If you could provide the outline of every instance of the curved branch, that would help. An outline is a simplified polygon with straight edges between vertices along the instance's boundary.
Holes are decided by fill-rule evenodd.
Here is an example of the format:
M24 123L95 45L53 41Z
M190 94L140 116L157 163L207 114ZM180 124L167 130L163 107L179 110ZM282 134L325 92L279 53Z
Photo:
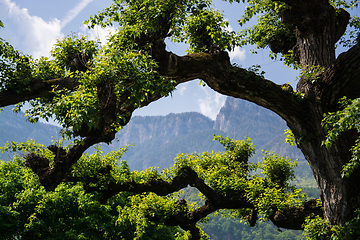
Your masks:
M305 202L303 206L299 207L290 207L281 211L276 211L271 217L270 215L270 219L274 224L274 225L278 227L291 229L298 230L303 230L303 224L308 216L315 215L319 215L317 216L323 217L323 211L322 207L317 205L317 201L316 199L312 199L306 202Z
M215 211L222 209L252 209L251 213L247 218L251 226L254 226L257 220L257 210L253 204L246 198L243 191L234 191L231 196L225 196L217 192L206 184L204 180L198 177L197 173L189 167L184 167L179 169L176 177L169 182L161 179L151 179L144 183L137 183L132 180L118 183L109 175L109 183L104 190L104 186L98 187L91 187L89 183L96 183L102 181L96 177L86 179L84 186L85 192L98 192L102 194L101 203L105 204L109 198L121 192L130 192L139 194L146 192L152 192L161 196L165 196L171 193L181 190L189 185L195 187L206 197L205 204L192 211L188 209L186 200L180 199L177 203L177 210L164 217L162 213L154 212L147 217L154 221L163 221L164 224L170 226L179 226L185 230L190 230L193 239L200 239L200 232L197 226L197 222ZM301 207L289 207L281 211L275 209L270 219L276 226L289 229L303 229L302 225L307 217L313 214L323 216L322 207L317 205L317 200L313 199L307 202ZM68 178L68 181L80 181L82 179ZM104 169L109 174L109 169Z
M29 100L42 97L48 97L54 94L52 91L55 89L67 89L72 90L76 88L79 84L77 79L71 78L62 78L58 79L53 79L44 81L39 79L34 79L28 84L27 88L20 93L10 90L0 91L0 107L4 107L10 105Z
M227 52L218 51L211 53L197 53L189 54L181 57L167 51L166 52L164 40L159 40L153 46L154 58L159 64L159 74L175 80L177 84L196 79L202 79L212 88L218 92L227 95L248 100L273 111L277 113L286 120L290 120L292 114L302 116L301 110L304 104L299 102L294 92L287 87L282 86L266 80L252 72L241 68L232 66ZM43 81L39 80L33 80L29 85L29 89L20 94L10 91L6 91L0 92L0 107L1 107L40 97L47 97L53 94L51 91L56 87L59 89L73 89L79 85L77 79L67 78ZM168 93L156 93L149 94L147 99L142 103L143 107L167 94ZM131 107L127 107L123 110L130 111L126 114L130 117L135 108ZM81 136L87 136L82 134Z
M293 121L297 116L301 118L306 113L307 105L306 100L299 98L289 84L281 85L277 85L271 81L267 80L251 71L238 67L232 66L227 52L205 53L195 53L186 55L181 57L169 52L164 51L159 62L161 71L160 74L173 78L177 84L195 79L201 79L207 83L209 87L218 92L226 95L247 100L271 110L278 114L287 121Z
M41 183L47 191L52 191L63 181L72 165L76 163L77 161L88 148L95 144L102 142L110 141L115 138L115 134L106 134L108 135L86 137L81 143L77 144L71 148L67 151L59 147L52 145L48 147L55 155L52 162L52 168L49 164L49 160L38 155L33 153L29 154L25 156L25 165L30 168L33 172L37 174Z
M102 197L101 202L105 204L108 199L117 194L124 191L136 193L152 192L160 196L165 196L169 194L180 190L187 187L190 184L196 179L198 178L197 173L190 168L186 167L178 170L178 175L170 182L165 181L161 179L153 180L152 179L143 184L137 183L132 180L125 181L127 182L116 183L115 179L111 179L107 189L105 190L100 190L95 187L90 187L89 184L91 182L96 183L99 179L93 179L89 182L84 184L86 192L92 192L97 191L102 193Z

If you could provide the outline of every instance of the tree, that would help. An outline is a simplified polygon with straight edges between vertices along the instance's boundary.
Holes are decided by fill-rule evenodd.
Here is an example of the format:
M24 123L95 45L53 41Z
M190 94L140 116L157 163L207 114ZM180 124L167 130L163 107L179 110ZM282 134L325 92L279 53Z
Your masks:
M249 0L244 16L238 21L242 26L256 15L260 15L258 25L237 33L226 29L227 23L219 12L211 7L211 0L115 1L113 5L86 21L90 28L98 24L104 27L115 24L119 26L118 31L110 37L107 45L101 48L97 42L88 40L84 37L69 36L58 42L52 52L53 59L25 60L29 57L19 55L10 45L2 41L0 62L2 69L0 95L0 107L30 100L32 108L28 111L29 119L35 121L40 117L48 118L52 116L64 127L64 135L76 139L69 149L53 145L49 147L55 156L50 161L36 154L26 155L26 165L38 175L41 183L48 191L54 190L67 176L72 167L89 147L100 142L111 142L118 130L128 122L134 110L170 93L179 84L199 78L213 89L223 94L247 100L274 111L285 120L295 140L311 167L320 190L324 218L333 226L341 226L355 218L360 201L359 194L360 169L355 167L347 177L342 177L342 170L352 157L351 149L359 134L355 128L339 134L332 144L324 144L328 131L322 126L324 114L340 110L339 100L345 96L349 99L357 99L359 94L359 45L356 35L360 25L359 17L350 15L347 10L357 6L357 1L292 0L272 1ZM288 84L278 85L251 71L231 64L226 50L249 43L259 48L271 47L272 57L283 56L286 64L301 69L296 91ZM305 218L318 210L309 201L302 208L289 206L288 211L274 210L268 217L279 227L301 229ZM189 54L180 57L166 50L165 38L171 38L174 42L189 42ZM238 206L257 211L256 207L248 200ZM336 57L335 48L341 44L349 49ZM204 193L211 207L217 201Z

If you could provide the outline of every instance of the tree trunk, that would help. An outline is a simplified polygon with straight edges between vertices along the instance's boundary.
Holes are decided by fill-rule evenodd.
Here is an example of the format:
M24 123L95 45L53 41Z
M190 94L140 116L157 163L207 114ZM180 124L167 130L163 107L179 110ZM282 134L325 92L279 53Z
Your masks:
M298 146L302 151L310 165L320 190L324 211L324 217L333 225L341 225L350 220L354 217L354 213L355 207L359 205L360 201L359 195L360 187L359 171L354 172L350 178L341 178L341 171L344 164L350 159L351 155L349 151L350 147L354 145L355 136L353 131L345 134L329 149L321 144L325 138L326 132L321 124L323 113L321 106L313 105L309 106L309 112L304 118L301 126L292 124L288 122L288 124L296 136L298 142Z
M295 35L297 40L296 49L298 52L300 64L304 71L302 77L297 86L297 91L302 93L308 98L306 110L303 116L295 120L287 120L288 125L295 135L299 146L310 165L320 190L323 204L325 218L333 225L341 225L348 221L354 217L354 208L360 203L358 195L360 182L358 172L354 173L351 179L341 177L341 171L344 164L350 160L351 156L349 150L354 144L355 137L354 132L344 134L331 148L327 149L322 143L325 140L326 132L322 125L323 114L338 109L337 100L330 103L328 98L325 98L326 93L331 92L331 85L326 86L324 83L329 82L329 78L334 78L333 74L324 75L321 71L317 73L310 67L315 67L320 66L328 69L336 62L335 53L335 44L338 40L345 30L343 23L347 23L349 19L349 14L341 9L337 15L335 9L326 1L285 1L292 7L284 12L283 21L296 25L296 31ZM343 79L332 79L331 82L341 82Z

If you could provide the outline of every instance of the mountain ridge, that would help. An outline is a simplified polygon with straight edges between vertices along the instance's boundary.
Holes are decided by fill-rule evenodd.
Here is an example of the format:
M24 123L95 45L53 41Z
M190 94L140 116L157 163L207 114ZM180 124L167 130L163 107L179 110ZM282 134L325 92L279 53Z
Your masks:
M131 168L137 170L143 170L151 166L162 168L169 167L178 153L187 153L209 151L222 151L223 147L217 142L212 141L214 134L226 136L236 139L243 139L250 136L258 152L253 161L261 160L260 149L278 152L284 155L289 155L294 158L303 159L301 152L296 148L285 143L283 132L286 128L285 121L271 111L244 100L227 97L224 105L220 110L215 121L197 112L171 113L165 116L134 116L126 126L116 134L116 138L110 145L102 144L103 151L108 152L130 144L134 145L123 155L123 159L127 160ZM0 145L4 145L6 141L25 141L30 138L46 146L51 144L51 136L57 136L61 128L52 125L41 123L32 124L25 121L23 113L15 114L11 112L11 108L7 107L0 115Z

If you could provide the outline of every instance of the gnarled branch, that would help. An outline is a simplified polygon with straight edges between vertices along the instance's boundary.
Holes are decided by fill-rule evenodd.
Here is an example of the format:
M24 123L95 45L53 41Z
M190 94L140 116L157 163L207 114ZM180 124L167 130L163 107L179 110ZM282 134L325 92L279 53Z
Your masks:
M94 186L90 187L90 183L96 183L100 181L97 177L87 178L84 183L84 189L88 192L98 192L102 194L101 201L104 205L109 198L116 195L121 192L144 193L149 191L161 196L165 196L171 193L181 190L189 185L198 189L206 198L204 205L192 211L188 209L186 200L181 199L176 203L177 211L169 215L164 218L163 213L152 212L151 216L146 216L153 221L163 221L163 224L170 226L179 226L185 230L189 230L193 239L200 239L200 233L196 224L199 220L220 209L251 209L251 213L247 218L251 226L254 226L257 220L257 210L253 204L247 199L243 191L234 191L231 196L225 196L219 193L207 185L205 181L199 177L197 173L189 167L184 167L179 169L175 177L170 181L165 181L161 179L151 179L141 184L131 180L123 182L118 182L109 175L107 177L109 181L108 185L99 187ZM282 210L274 209L270 219L276 226L289 229L301 229L306 217L310 216L314 214L322 216L322 207L317 205L317 200L313 199L305 203L300 207L295 207L291 206ZM73 178L68 178L69 182L84 181L84 180Z
M44 81L40 79L34 79L28 83L27 88L20 93L10 90L0 91L0 107L4 107L10 105L16 104L24 101L31 100L37 98L43 98L55 95L52 91L55 89L59 90L62 89L67 89L72 90L76 88L79 84L77 79L71 78L61 78L59 79L52 79Z

